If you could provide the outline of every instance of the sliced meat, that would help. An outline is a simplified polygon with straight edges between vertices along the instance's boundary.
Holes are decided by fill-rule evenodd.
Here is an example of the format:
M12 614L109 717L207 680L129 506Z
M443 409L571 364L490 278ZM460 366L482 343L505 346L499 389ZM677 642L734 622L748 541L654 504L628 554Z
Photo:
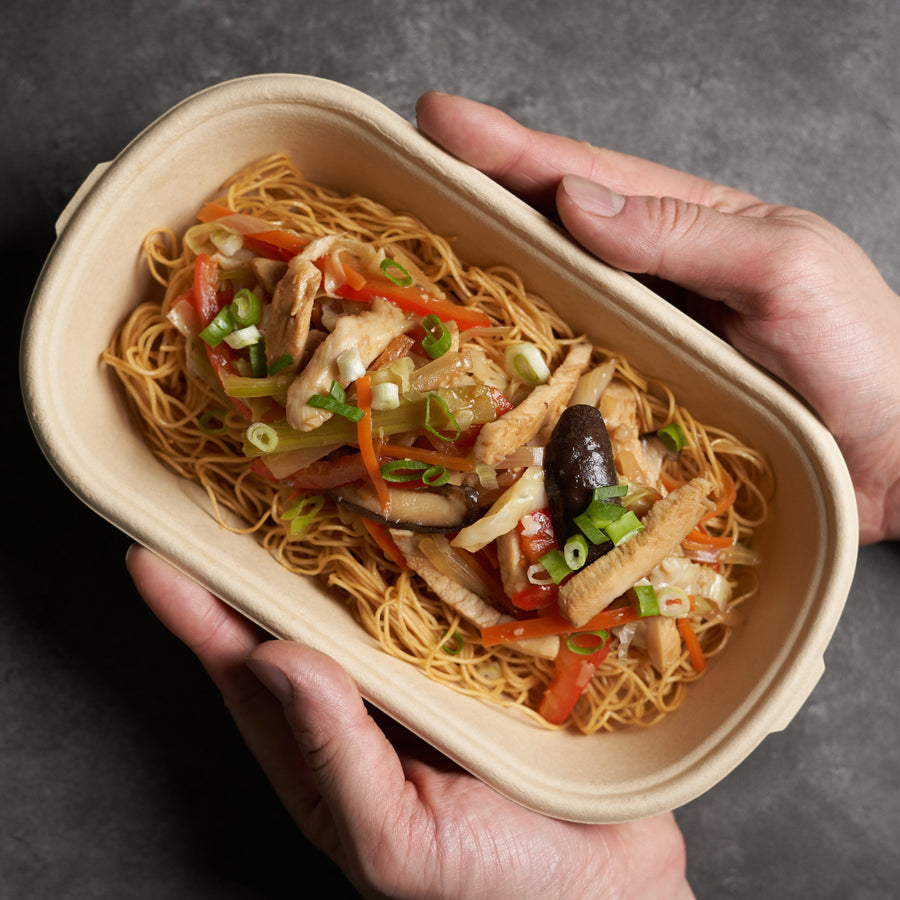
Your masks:
M679 659L681 655L681 637L674 618L662 616L655 616L646 620L645 641L648 654L652 665L661 674L673 666Z
M483 427L473 448L473 456L489 465L494 465L535 437L544 425L555 421L567 404L581 374L590 360L593 347L588 343L579 343L572 346L564 360L553 373L547 383L534 388L520 404L499 418Z
M599 559L574 575L561 585L559 593L559 605L562 612L573 624L580 627L647 574L664 559L675 551L686 536L698 523L709 508L705 500L714 488L714 483L699 476L655 503L643 520L644 529L628 541L615 547Z
M624 383L614 379L605 389L600 399L599 407L614 447L617 467L627 481L640 483L652 487L656 485L658 477L658 465L651 465L646 457L642 442L637 400L632 390Z
M510 597L528 588L530 584L527 573L528 563L522 548L518 530L515 528L497 538L496 544L500 576L506 594Z
M420 576L434 593L450 607L479 629L503 621L513 621L511 617L501 613L479 596L456 582L436 568L418 548L416 535L408 531L392 528L390 533L395 543L403 554L410 568ZM558 652L558 637L526 639L512 645L523 652L552 660Z
M315 394L327 394L333 381L341 381L337 359L343 352L352 348L358 349L363 365L367 367L387 346L397 336L403 333L412 325L413 319L397 307L386 301L375 299L371 309L356 315L341 316L337 321L334 329L316 349L308 364L291 384L287 392L286 417L291 427L301 431L309 431L319 426L331 416L329 411L309 406L307 401Z
M318 293L322 278L319 270L311 261L301 256L295 256L289 262L285 273L276 286L269 309L266 325L266 355L269 365L287 354L294 361L282 371L288 372L295 371L301 363L310 327L310 322L314 301Z

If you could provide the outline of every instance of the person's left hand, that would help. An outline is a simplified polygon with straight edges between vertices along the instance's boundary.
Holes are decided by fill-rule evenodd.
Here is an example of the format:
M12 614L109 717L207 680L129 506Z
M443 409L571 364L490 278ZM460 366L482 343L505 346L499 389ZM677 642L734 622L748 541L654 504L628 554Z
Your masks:
M298 643L276 640L144 548L134 546L128 555L128 569L140 593L161 622L193 651L219 689L243 737L304 836L331 857L364 896L464 898L642 898L689 898L682 836L671 814L620 825L585 825L559 821L531 812L504 798L386 717L379 727L349 676L332 658Z

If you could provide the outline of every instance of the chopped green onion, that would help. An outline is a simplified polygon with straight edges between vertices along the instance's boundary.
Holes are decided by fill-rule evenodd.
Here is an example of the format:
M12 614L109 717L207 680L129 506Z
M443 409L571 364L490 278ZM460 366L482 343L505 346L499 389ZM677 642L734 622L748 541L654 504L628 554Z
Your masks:
M383 382L372 385L372 409L380 411L394 409L398 408L400 404L399 387L396 383L390 382Z
M226 410L209 410L202 413L198 421L198 426L203 433L211 436L224 434L229 430L225 420L226 414Z
M429 463L408 459L401 459L387 462L381 465L380 470L384 479L389 482L400 483L420 480L424 471L429 468Z
M481 487L491 490L497 488L499 484L496 470L487 464L479 461L476 465L475 471L480 483Z
M586 512L574 517L574 521L577 526L592 544L597 545L607 542L609 539L604 532L595 525Z
M247 288L243 288L237 291L230 306L232 317L236 328L243 328L251 325L255 325L259 322L261 311L261 304L259 299L253 291Z
M307 400L308 405L325 410L344 417L354 422L358 422L364 417L364 411L345 402L346 393L342 386L335 380L332 384L328 395L318 394L314 395Z
M528 384L535 385L546 383L550 376L550 371L544 358L537 346L529 342L521 342L510 345L505 352L505 365L508 373Z
M464 646L464 639L459 631L455 631L446 642L442 646L442 650L449 655L456 655L460 653ZM451 640L453 643L451 646Z
M565 541L564 552L564 557L567 567L574 571L583 567L587 560L588 556L588 546L587 539L582 535L576 534L571 536Z
M449 481L450 474L447 468L443 466L433 465L428 467L422 475L422 479L423 483L429 486L438 487L442 486Z
M281 521L290 521L290 535L296 536L307 528L316 517L324 505L325 495L318 494L301 498L284 510L280 517Z
M234 325L229 307L223 306L205 328L200 333L201 339L213 348L217 347L234 329Z
M257 343L261 340L262 336L256 325L251 325L244 328L238 329L225 336L224 341L233 349L242 349L253 345Z
M633 511L628 510L620 517L606 526L604 530L615 546L618 546L626 541L644 529L644 527Z
M675 617L687 616L691 611L691 600L689 595L684 589L674 585L668 585L660 588L657 594L660 615Z
M656 431L658 437L670 451L678 452L686 446L688 442L685 434L681 426L676 423L671 423Z
M278 444L279 440L276 430L269 425L261 422L257 422L250 425L246 431L246 438L253 445L264 452L271 452L275 450Z
M355 381L366 374L366 368L356 347L352 347L338 355L336 360L338 367L341 379L345 383L350 383Z
M556 548L552 548L539 557L539 561L544 567L557 586L566 577L571 573L563 552Z
M600 650L605 646L609 639L609 632L606 630L598 630L596 631L588 631L576 632L569 635L567 639L567 645L568 649L575 653L583 655L588 655ZM587 646L582 643L583 638L594 637L599 638L599 642L593 642Z
M381 272L394 283L401 287L406 287L411 285L413 280L409 272L399 263L393 259L387 258L380 265ZM399 276L395 276L393 272L399 273Z
M628 490L628 486L625 482L619 484L599 486L592 489L592 500L607 500L613 498L626 496Z
M652 584L645 584L635 585L632 589L635 595L636 602L635 606L640 617L647 617L661 614L655 590Z
M427 395L426 402L425 429L441 440L452 441L459 437L461 430L460 426L456 418L450 410L446 401L436 393L431 392ZM431 406L432 400L441 407L456 433L448 437L440 433L433 423L432 411Z
M260 340L247 348L248 354L248 358L251 368L251 376L255 379L266 378L267 372L265 346L264 342Z
M274 375L280 371L293 363L293 357L289 354L285 354L272 362L268 367L268 375Z
M421 323L426 333L421 345L431 358L436 359L444 355L451 346L452 340L449 330L436 314L428 314Z
M585 513L588 517L598 529L605 530L614 522L621 518L625 515L626 511L622 506L614 503L602 500L593 500L588 506Z

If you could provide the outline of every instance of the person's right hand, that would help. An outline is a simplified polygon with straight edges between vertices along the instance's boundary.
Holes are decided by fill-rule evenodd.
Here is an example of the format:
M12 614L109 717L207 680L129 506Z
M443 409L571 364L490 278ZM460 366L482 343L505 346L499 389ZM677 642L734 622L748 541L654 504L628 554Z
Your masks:
M746 193L643 160L567 138L528 129L495 108L460 97L431 92L418 100L417 116L420 129L438 143L539 208L554 203L563 225L585 248L610 265L634 274L655 276L691 292L691 314L803 395L832 431L848 465L856 491L862 544L900 536L900 301L859 246L836 227L808 211L765 203Z

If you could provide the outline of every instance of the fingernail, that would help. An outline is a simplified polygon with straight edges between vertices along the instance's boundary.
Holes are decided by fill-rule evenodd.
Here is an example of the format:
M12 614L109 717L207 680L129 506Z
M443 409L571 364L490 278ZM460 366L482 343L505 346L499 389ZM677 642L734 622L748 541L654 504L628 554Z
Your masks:
M292 685L283 671L274 665L266 661L250 657L246 661L249 668L260 681L282 704L286 704L292 699L293 693Z
M625 197L600 184L579 176L566 175L562 183L565 192L576 205L589 214L607 217L613 217L621 211L625 203Z

